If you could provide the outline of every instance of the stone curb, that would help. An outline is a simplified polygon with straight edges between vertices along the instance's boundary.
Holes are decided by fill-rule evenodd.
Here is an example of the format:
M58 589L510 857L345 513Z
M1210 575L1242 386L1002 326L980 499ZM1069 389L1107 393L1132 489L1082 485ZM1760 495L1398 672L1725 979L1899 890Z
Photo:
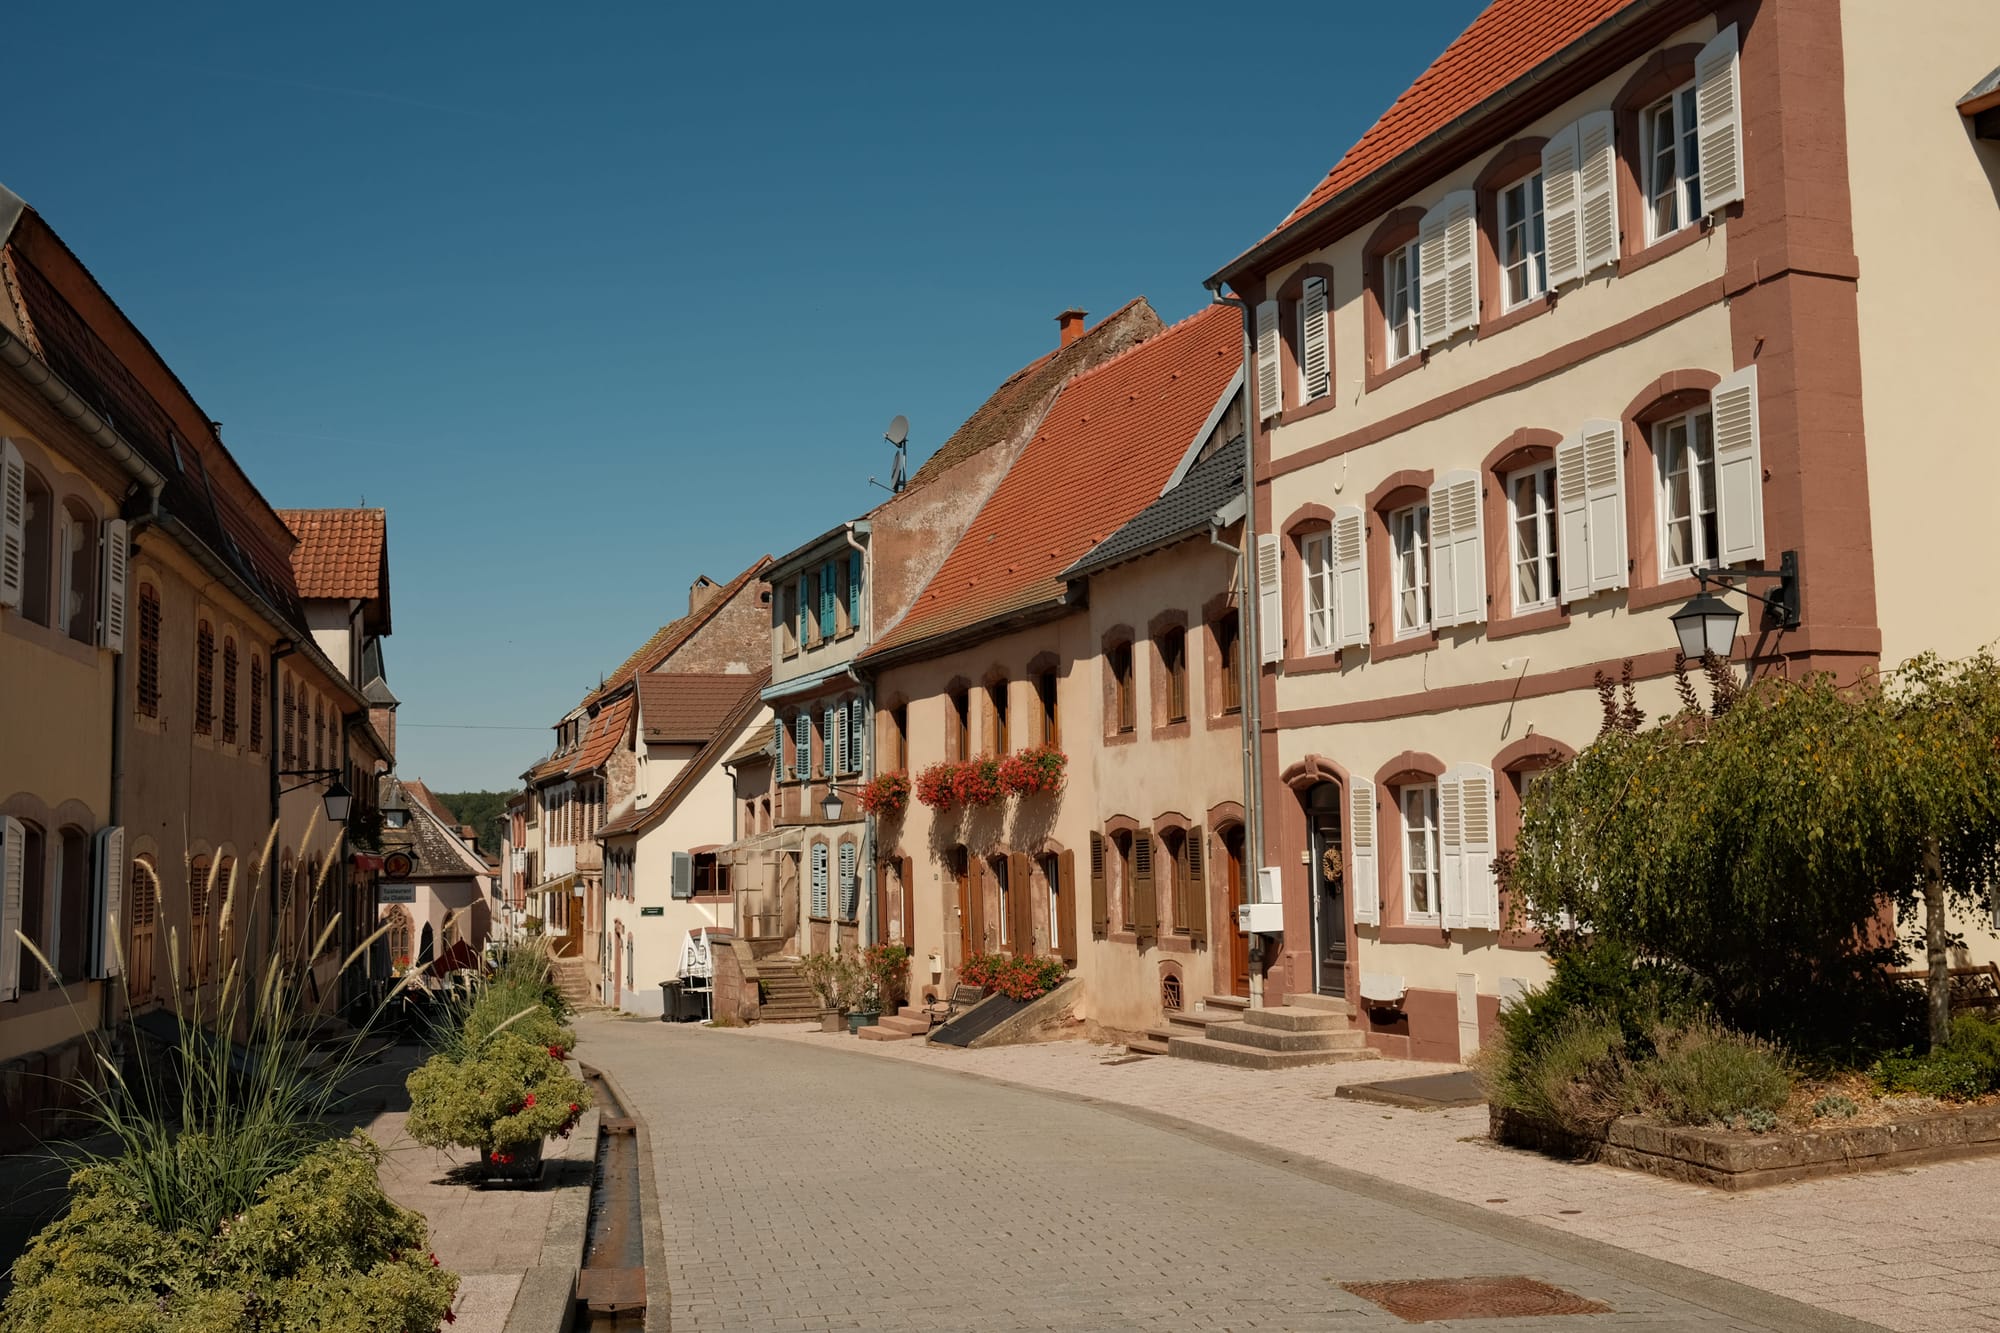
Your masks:
M573 1327L576 1279L581 1265L601 1112L595 1105L585 1112L571 1138L571 1149L561 1158L563 1177L556 1183L539 1263L524 1274L504 1326L505 1333L567 1333ZM578 1072L576 1060L565 1061L573 1074Z
M1816 1333L1879 1333L1881 1327L1707 1273L1585 1237L1557 1231L1531 1221L1504 1216L1430 1192L1313 1159L1173 1116L1088 1095L1015 1082L988 1074L912 1062L910 1067L943 1077L966 1079L1090 1106L1257 1161L1566 1262L1581 1262L1710 1310L1726 1318L1751 1321L1775 1329L1794 1329ZM853 1047L825 1047L829 1053L880 1059L884 1056Z

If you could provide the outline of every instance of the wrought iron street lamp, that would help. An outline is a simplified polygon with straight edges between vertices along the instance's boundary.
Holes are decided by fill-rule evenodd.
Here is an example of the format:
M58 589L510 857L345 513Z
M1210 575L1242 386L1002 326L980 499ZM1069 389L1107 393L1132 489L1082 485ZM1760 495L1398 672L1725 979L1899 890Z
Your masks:
M323 806L328 822L337 827L345 827L351 811L352 794L342 782L342 770L336 768L318 769L280 770L280 777L300 777L306 779L280 790L280 797L323 781L330 783L322 795Z
M1709 590L1711 584L1721 591L1736 591L1763 605L1766 620L1784 629L1797 629L1800 623L1799 575L1796 551L1784 551L1777 569L1733 569L1720 566L1694 570L1700 591L1671 616L1682 654L1690 659L1700 659L1712 653L1725 661L1732 655L1736 628L1742 614ZM1750 579L1777 579L1778 587L1770 593L1758 593L1747 588Z

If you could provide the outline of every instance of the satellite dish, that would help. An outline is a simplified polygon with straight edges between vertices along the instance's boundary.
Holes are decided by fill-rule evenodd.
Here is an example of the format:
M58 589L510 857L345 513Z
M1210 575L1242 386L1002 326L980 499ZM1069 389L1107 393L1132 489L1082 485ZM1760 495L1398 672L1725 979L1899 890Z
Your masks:
M908 421L906 416L899 414L892 419L884 438L890 443L900 449L905 445L908 435Z

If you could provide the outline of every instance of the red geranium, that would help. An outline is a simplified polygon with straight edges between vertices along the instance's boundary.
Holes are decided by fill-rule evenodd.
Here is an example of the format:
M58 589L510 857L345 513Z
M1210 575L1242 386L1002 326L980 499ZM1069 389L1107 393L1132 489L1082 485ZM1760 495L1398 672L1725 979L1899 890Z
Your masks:
M1045 743L1008 756L1001 762L998 775L1001 787L1008 793L1024 796L1058 794L1063 787L1066 757L1062 751L1053 745Z
M920 772L915 779L915 789L918 800L931 809L940 810L948 808L954 802L953 777L957 766L949 761L943 761L931 765Z
M986 806L1003 799L1005 793L1000 780L1000 761L990 756L979 756L956 766L951 778L952 793L955 800L968 806Z
M864 812L885 817L900 814L907 806L911 785L909 777L905 772L897 771L880 775L861 790L860 803Z

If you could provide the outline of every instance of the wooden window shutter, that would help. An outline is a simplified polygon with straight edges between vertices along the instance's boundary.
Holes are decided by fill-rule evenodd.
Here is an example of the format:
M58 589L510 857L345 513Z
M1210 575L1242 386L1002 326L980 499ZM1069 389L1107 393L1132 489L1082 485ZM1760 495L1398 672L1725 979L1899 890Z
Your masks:
M1259 595L1259 619L1260 661L1270 663L1279 661L1283 653L1284 631L1282 620L1282 600L1280 538L1275 534L1260 534L1257 538L1257 564Z
M901 898L901 943L906 947L913 947L915 942L914 919L915 890L914 885L914 859L906 855L901 858L900 888Z
M1589 590L1595 592L1626 587L1627 563L1625 528L1623 433L1618 421L1591 420L1584 422L1581 435L1588 517Z
M1308 402L1325 395L1330 388L1330 342L1327 281L1322 277L1310 277L1304 282L1300 310L1302 398Z
M1579 200L1580 233L1584 270L1588 273L1617 262L1619 247L1616 189L1617 179L1613 113L1609 109L1587 115L1578 122Z
M1479 623L1485 619L1485 568L1479 475L1469 470L1458 470L1448 473L1430 488L1433 583L1433 621L1440 626Z
M830 778L844 766L847 743L847 713L844 706L835 705L825 708L823 715L823 726L824 772Z
M989 877L983 857L973 857L968 850L966 854L969 863L971 922L969 933L974 952L981 954L988 952L986 932L987 928L986 900Z
M94 839L93 928L89 946L92 959L88 975L99 980L114 977L122 972L122 961L116 940L116 932L125 915L123 893L126 879L125 832L123 826L109 826L98 831Z
M25 461L11 440L0 439L0 606L17 607L22 604L25 588L26 531Z
M856 844L850 841L841 843L839 856L840 892L840 913L843 920L855 920L858 914L859 896L859 883Z
M1542 151L1545 247L1548 287L1552 291L1565 283L1582 277L1584 272L1581 232L1581 194L1578 125L1570 124L1549 138Z
M1267 420L1282 411L1280 357L1279 306L1277 301L1263 301L1255 309L1255 337L1257 409L1259 420Z
M829 916L828 857L826 843L816 842L811 847L810 877L810 913L813 918L823 919Z
M1417 250L1418 283L1420 301L1419 320L1421 345L1426 348L1440 344L1448 338L1449 311L1447 307L1446 220L1445 211L1441 205L1428 209L1420 223Z
M1010 853L1007 857L1010 920L1009 929L1014 952L1023 958L1036 955L1033 904L1035 897L1030 857L1022 853Z
M850 552L847 591L847 609L850 626L859 627L863 564L861 552Z
M1349 788L1349 813L1347 835L1351 882L1348 886L1353 918L1357 924L1378 924L1380 917L1380 892L1377 880L1377 859L1375 829L1375 790L1373 782L1363 779L1352 779Z
M1589 511L1583 439L1580 433L1565 438L1556 448L1557 548L1562 600L1565 604L1590 595Z
M803 780L811 775L812 753L812 726L809 712L803 710L794 721L794 733L793 777Z
M1713 438L1718 540L1715 564L1759 562L1764 558L1761 497L1762 475L1756 368L1753 364L1718 383L1712 394Z
M1476 764L1459 765L1459 785L1461 808L1461 851L1465 886L1464 917L1467 928L1497 930L1500 925L1497 878L1493 866L1498 851L1495 829L1495 780L1491 768Z
M1701 210L1708 215L1744 197L1738 42L1738 28L1732 22L1707 43L1695 60L1698 155L1700 164Z
M1476 271L1478 240L1476 196L1473 190L1460 190L1446 196L1437 207L1444 214L1443 231L1444 296L1446 320L1444 337L1448 338L1477 326L1479 316Z
M1060 917L1053 927L1060 942L1060 956L1073 966L1078 960L1077 934L1073 908L1075 878L1074 853L1065 849L1057 859L1058 875L1057 891L1053 896L1052 908ZM1100 835L1092 834L1094 840Z
M124 652L127 631L129 566L129 525L125 520L114 518L102 524L103 557L101 561L100 618L98 624L100 645L115 653Z
M811 640L810 629L813 613L810 599L808 580L802 573L796 581L796 598L798 613L797 633L799 646L802 648Z
M837 632L838 594L836 586L836 564L830 561L823 566L820 576L820 633L823 638L830 638Z
M1089 836L1090 860L1092 928L1095 936L1101 937L1107 934L1109 926L1108 891L1105 862L1105 839L1103 833L1092 831Z
M1191 942L1198 945L1206 944L1208 931L1208 902L1205 878L1205 828L1196 826L1188 831L1184 852L1186 905L1183 917Z
M1366 561L1366 516L1359 506L1343 506L1335 510L1331 533L1336 613L1336 647L1368 645L1370 627Z
M10 1001L18 998L20 991L21 950L16 937L22 926L25 886L25 829L22 822L12 817L0 818L0 942L0 1001Z
M1132 851L1133 882L1130 887L1133 897L1133 918L1137 931L1142 934L1156 934L1158 927L1158 902L1153 873L1154 836L1150 831L1140 830L1133 835Z
M850 772L861 772L865 762L864 746L865 731L862 699L856 698L849 702L848 736L849 748L847 766Z
M1454 768L1438 781L1438 822L1439 876L1441 891L1441 923L1446 930L1465 927L1465 892L1462 787Z

